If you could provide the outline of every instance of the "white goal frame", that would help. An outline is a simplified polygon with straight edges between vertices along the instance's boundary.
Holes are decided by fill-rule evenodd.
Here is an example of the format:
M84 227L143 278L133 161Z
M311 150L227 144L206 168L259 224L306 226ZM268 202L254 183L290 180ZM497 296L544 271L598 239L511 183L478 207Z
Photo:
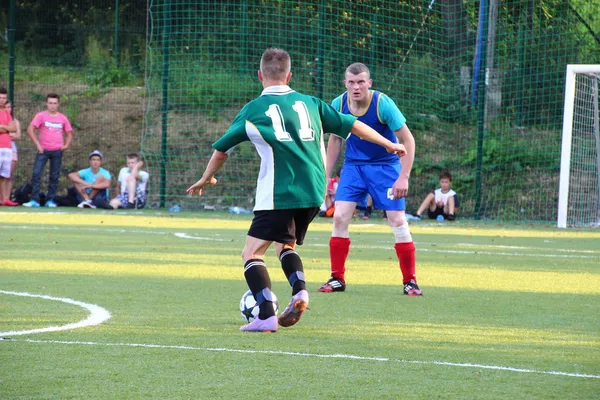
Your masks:
M600 65L567 64L565 86L564 112L562 136L559 194L558 213L557 224L558 228L567 228L567 218L569 187L571 156L575 96L576 74L596 73L600 75Z

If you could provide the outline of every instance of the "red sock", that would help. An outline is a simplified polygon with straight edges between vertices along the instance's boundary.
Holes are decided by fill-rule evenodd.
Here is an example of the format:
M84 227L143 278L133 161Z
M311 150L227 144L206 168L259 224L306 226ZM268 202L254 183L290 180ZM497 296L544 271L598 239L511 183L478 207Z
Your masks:
M351 242L349 238L331 237L329 244L330 250L330 256L332 276L333 277L342 281L345 281L345 262L349 252Z
M407 242L405 243L397 243L394 245L399 261L400 267L403 277L403 283L406 283L412 280L416 282L416 277L415 273L416 267L416 252L414 242Z

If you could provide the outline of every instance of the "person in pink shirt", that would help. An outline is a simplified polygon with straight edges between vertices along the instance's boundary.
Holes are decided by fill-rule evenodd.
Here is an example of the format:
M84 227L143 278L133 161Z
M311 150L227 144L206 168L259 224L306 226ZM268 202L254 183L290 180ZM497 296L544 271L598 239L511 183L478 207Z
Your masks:
M10 134L16 132L16 127L11 115L5 108L5 106L8 101L8 91L4 88L0 88L0 205L14 205L10 200L11 169L12 167L12 144Z
M50 177L48 190L46 198L46 207L56 207L54 200L56 194L62 160L63 151L70 147L72 139L72 127L67 117L58 111L60 100L59 94L51 93L46 96L46 103L47 111L40 112L34 118L27 129L27 133L29 137L36 146L38 151L36 155L31 183L32 187L31 201L22 205L28 207L40 207L40 188L41 178L47 161L50 160ZM36 136L36 130L39 130L39 140Z

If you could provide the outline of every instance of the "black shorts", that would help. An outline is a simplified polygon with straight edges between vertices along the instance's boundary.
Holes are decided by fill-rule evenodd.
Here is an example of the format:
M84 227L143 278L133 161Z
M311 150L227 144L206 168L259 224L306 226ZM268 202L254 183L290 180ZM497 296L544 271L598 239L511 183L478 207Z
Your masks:
M442 215L446 220L448 216L448 215L444 213L444 209L441 207L436 207L435 211L430 211L432 210L428 209L428 217L432 219L436 219L439 215Z
M284 244L295 244L302 245L309 225L319 212L319 207L314 207L310 208L301 208L295 209L273 210L255 211L251 226L248 232L249 236L267 241L272 241Z

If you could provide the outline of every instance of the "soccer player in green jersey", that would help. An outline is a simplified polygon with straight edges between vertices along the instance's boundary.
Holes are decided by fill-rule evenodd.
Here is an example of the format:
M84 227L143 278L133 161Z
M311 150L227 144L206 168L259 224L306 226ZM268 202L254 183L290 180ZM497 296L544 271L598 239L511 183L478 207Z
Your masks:
M262 55L258 76L264 88L261 96L246 104L236 117L227 132L213 144L215 150L201 178L186 191L191 195L201 195L205 185L218 183L214 175L222 166L235 146L244 141L251 141L261 158L261 162L256 192L254 215L242 253L246 281L259 306L259 316L250 323L240 327L241 331L262 332L276 332L279 326L288 327L296 323L308 305L308 296L302 262L295 250L295 244L302 245L309 225L318 212L326 191L324 132L330 132L345 139L352 133L364 139L383 146L389 153L403 155L407 152L402 144L393 143L354 117L340 113L322 100L296 92L288 86L291 76L291 61L288 53L278 48L269 48ZM292 299L278 319L273 309L271 283L264 259L265 252L273 241L284 272L292 288Z

